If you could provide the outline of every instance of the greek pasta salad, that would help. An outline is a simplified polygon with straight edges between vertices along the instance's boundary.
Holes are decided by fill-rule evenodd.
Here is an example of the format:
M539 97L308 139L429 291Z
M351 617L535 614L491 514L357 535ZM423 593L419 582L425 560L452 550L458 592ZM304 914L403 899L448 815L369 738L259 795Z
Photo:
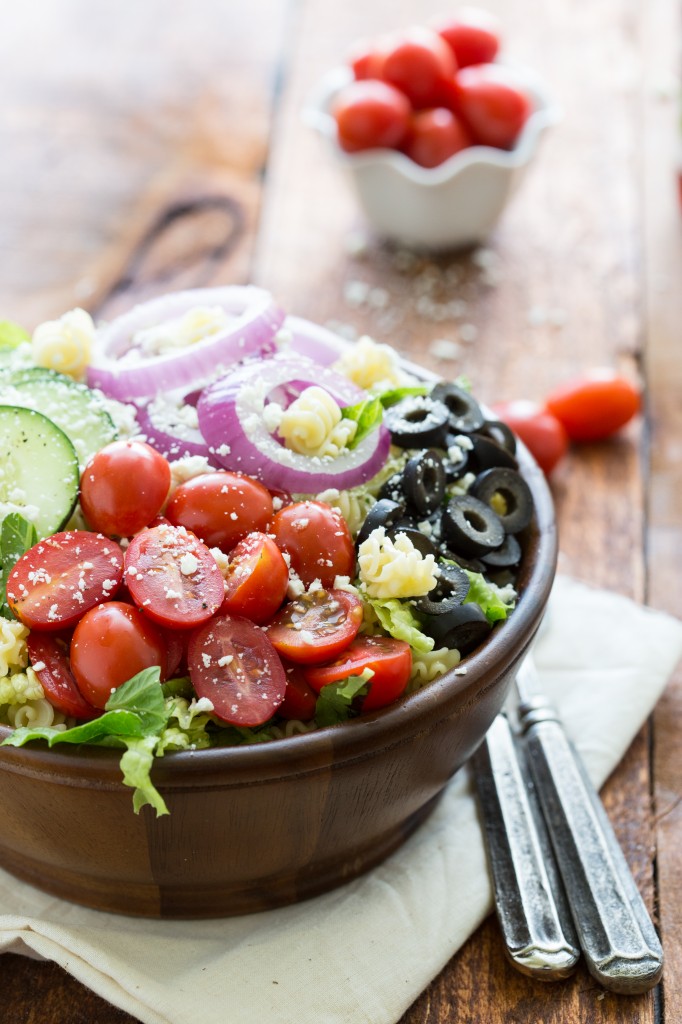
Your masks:
M14 324L0 321L0 725L10 726L5 743L94 744L121 748L122 781L132 787L135 810L149 803L162 815L167 807L150 779L153 760L167 752L267 742L326 727L385 707L451 669L465 674L463 660L514 607L523 533L533 517L532 495L517 466L514 434L487 416L464 381L428 381L399 360L392 348L364 337L350 344L324 328L283 312L262 288L230 286L174 293L142 304L107 324L98 325L80 308L39 326L31 336Z

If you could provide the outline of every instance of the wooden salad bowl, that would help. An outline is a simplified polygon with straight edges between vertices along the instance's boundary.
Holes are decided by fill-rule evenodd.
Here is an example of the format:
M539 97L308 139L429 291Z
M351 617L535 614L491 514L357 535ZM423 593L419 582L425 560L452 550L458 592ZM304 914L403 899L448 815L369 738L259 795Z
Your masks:
M555 574L557 543L553 504L544 476L523 448L518 459L535 501L535 518L521 538L524 551L518 582L519 600L509 619L496 625L484 643L461 662L467 673L451 671L382 711L300 736L252 746L169 753L157 760L151 775L171 814L157 819L149 805L134 814L130 789L122 784L118 750L87 747L49 749L37 742L20 748L0 745L0 867L55 896L100 910L161 918L203 918L245 914L296 902L342 884L375 866L403 843L432 810L448 781L473 753L502 705L517 668L542 619ZM0 726L0 742L11 731Z

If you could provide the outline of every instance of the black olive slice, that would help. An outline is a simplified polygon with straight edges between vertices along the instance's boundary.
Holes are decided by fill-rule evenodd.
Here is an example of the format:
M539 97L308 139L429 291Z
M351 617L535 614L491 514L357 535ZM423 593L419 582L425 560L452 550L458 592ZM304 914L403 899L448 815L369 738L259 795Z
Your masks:
M516 534L530 524L533 514L533 499L527 483L519 473L509 468L494 468L486 471L477 476L470 489L470 494L479 499L494 510L507 533Z
M460 565L438 562L439 573L437 585L432 594L438 596L456 598L458 603L462 603L467 596L470 588L470 583L468 575Z
M462 602L455 597L444 597L438 598L431 593L424 596L412 599L411 604L423 615L427 617L423 627L429 635L436 639L446 635L455 623L453 619L452 613L461 606Z
M486 420L483 425L480 432L486 436L490 437L507 450L510 454L515 455L517 445L516 436L510 427L505 422L498 420Z
M405 510L404 505L389 499L380 499L370 509L358 534L356 542L359 546L368 537L373 530L383 527L387 530L403 516Z
M491 552L481 556L481 561L488 567L492 569L498 569L509 568L518 565L521 559L521 548L519 542L513 534L508 534L503 545L499 548Z
M470 458L470 466L479 472L492 468L499 467L518 468L518 464L514 455L498 442L482 433L472 434L473 448Z
M491 632L492 626L479 606L473 602L460 606L457 614L452 616L457 620L443 640L447 647L458 650L462 656L469 653L481 644Z
M483 562L477 558L464 558L461 554L453 552L444 545L440 546L440 557L453 561L461 568L476 573L485 573L486 570Z
M409 504L420 515L427 516L440 507L445 496L446 476L442 459L439 453L432 449L427 449L410 458L406 464L404 471L404 493Z
M423 555L433 554L437 558L439 553L437 548L433 541L414 524L410 522L399 522L387 531L390 539L394 541L399 534L404 534L411 540L414 547Z
M378 494L379 499L388 499L400 503L404 502L404 493L403 488L404 478L402 473L395 473L386 480L382 485Z
M469 493L451 498L443 512L441 520L443 533L449 548L456 553L460 552L465 557L478 556L501 546L505 538L505 529L500 519L489 505L474 495Z
M412 448L425 448L433 445L442 446L449 423L449 411L445 404L429 396L410 396L384 411L384 422L389 430L393 443L401 447Z
M442 382L434 387L431 393L431 397L443 403L448 407L450 427L454 432L468 434L478 430L484 425L485 417L476 399L468 392L454 383Z
M457 440L457 436L451 435L446 437L445 446L447 454L443 459L443 464L447 483L458 481L467 471L469 460L470 451L460 446ZM454 457L450 456L452 451Z

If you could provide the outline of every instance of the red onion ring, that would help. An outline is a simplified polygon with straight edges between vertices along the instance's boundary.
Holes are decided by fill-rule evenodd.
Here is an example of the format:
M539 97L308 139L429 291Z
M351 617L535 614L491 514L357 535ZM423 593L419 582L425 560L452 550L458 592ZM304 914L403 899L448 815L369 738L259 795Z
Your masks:
M269 292L253 286L227 286L214 288L188 290L160 297L138 305L100 330L94 360L87 373L87 384L116 399L126 401L193 384L199 385L227 370L237 362L274 344L273 339L284 320L284 312L276 306ZM208 304L217 305L237 318L227 329L174 353L140 358L138 362L124 362L123 357L135 349L131 341L136 332L182 315L195 306Z
M344 489L360 485L375 476L383 466L390 448L390 434L383 424L365 437L355 448L332 459L312 458L287 449L274 438L265 425L263 411L268 396L275 388L293 381L324 387L340 405L355 404L365 398L365 393L340 374L302 357L283 353L268 360L255 361L214 382L203 391L197 406L200 429L211 451L225 468L245 473L260 480L267 486L301 494L317 493L330 488Z
M186 457L199 456L206 459L211 466L218 468L220 464L210 451L198 427L181 423L179 414L182 407L196 405L196 389L183 388L173 392L160 393L148 402L136 402L136 418L140 428L139 436L152 446L170 462ZM195 397L195 401L186 401L193 393ZM176 424L172 422L176 413Z

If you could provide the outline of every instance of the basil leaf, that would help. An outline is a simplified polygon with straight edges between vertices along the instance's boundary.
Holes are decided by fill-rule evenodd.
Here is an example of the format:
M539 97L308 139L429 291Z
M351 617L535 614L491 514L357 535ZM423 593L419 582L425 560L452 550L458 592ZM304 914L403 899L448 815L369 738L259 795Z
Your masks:
M160 680L160 667L154 666L140 672L115 690L105 706L106 712L122 711L134 713L140 720L142 733L136 732L131 735L159 735L167 725L168 713Z
M0 614L7 619L15 619L7 603L6 598L6 589L9 576L16 563L23 554L36 544L38 539L35 526L17 512L12 512L5 516L0 529L0 560L2 567L0 574Z
M357 424L356 434L348 444L349 449L355 448L370 432L378 427L382 421L383 415L383 408L381 402L378 398L371 398L353 406L348 406L341 409L342 418L354 420Z

